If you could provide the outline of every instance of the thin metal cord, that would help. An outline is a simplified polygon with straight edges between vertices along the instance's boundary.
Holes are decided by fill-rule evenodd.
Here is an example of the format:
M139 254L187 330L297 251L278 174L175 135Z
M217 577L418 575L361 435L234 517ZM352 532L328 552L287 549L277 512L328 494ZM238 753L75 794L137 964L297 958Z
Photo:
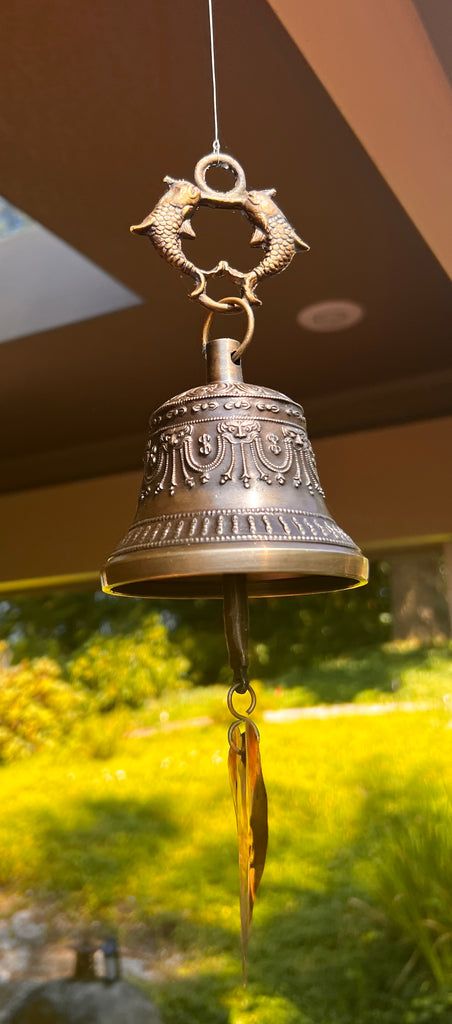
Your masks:
M215 54L214 28L213 7L213 0L208 0L209 14L210 36L211 65L212 77L213 112L214 122L214 131L213 152L220 153L220 146L218 120L217 93L216 75Z

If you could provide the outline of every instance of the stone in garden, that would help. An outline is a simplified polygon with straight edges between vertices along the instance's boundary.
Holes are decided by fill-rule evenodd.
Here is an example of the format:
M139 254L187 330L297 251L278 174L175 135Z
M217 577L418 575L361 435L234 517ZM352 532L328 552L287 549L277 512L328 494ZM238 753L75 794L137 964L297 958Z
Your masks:
M15 944L15 940L10 931L9 921L2 919L0 922L0 950L11 949Z
M6 950L2 950L0 954L0 982L3 983L21 975L27 969L30 958L29 950L25 948L11 948Z
M63 979L36 985L31 992L28 985L23 995L20 993L0 1015L0 1024L132 1024L161 1024L161 1019L157 1010L141 991L124 981L120 981L108 986L98 981L86 983Z
M45 924L40 923L35 920L31 912L27 910L23 910L15 912L11 919L11 925L13 933L19 940L31 943L40 942L44 939L46 931Z
M124 975L132 979L145 980L149 977L149 973L143 961L139 958L127 957L122 956L121 959L122 971Z

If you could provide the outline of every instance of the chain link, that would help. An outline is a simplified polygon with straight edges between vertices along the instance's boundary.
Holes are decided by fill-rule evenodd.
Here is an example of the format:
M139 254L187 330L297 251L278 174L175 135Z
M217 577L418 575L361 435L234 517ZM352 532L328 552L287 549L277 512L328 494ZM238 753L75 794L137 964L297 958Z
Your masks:
M228 296L221 300L221 302L215 304L215 308L211 308L206 318L203 328L202 335L203 353L205 354L206 347L209 340L210 329L215 311L226 312L231 312L234 307L238 308L246 313L247 319L247 326L245 334L242 340L234 352L232 357L234 362L239 362L252 339L254 332L255 321L253 311L247 299L237 296Z
M254 712L257 702L256 693L248 681L244 689L241 682L237 682L232 685L229 690L227 696L227 703L228 709L233 716L235 720L230 723L228 730L228 743L232 750L240 756L242 753L242 748L238 746L234 740L234 733L241 723L248 723L254 731L258 741L260 741L260 733L257 725L249 716ZM250 693L250 704L243 714L239 712L234 706L233 699L235 693Z

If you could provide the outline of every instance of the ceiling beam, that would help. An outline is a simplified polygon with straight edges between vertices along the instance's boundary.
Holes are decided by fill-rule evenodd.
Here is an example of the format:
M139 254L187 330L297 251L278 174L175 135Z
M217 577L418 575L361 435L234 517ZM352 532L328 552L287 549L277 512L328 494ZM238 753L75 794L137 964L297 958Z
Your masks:
M450 176L452 164L452 90L420 18L411 0L323 0L268 0L271 6L316 74L444 269L452 277L452 210Z

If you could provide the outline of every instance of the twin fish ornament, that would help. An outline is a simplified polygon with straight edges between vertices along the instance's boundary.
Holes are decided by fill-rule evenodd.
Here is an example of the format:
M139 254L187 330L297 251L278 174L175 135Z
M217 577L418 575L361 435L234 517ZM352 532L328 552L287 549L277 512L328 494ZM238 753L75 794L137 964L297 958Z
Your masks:
M207 294L207 280L212 277L228 275L241 286L242 295L252 304L261 304L255 292L261 279L280 273L289 266L297 252L310 250L308 244L299 237L273 199L275 189L248 191L243 170L236 160L227 154L212 154L199 161L195 169L195 184L187 180L164 177L168 189L148 216L141 223L130 227L132 233L148 237L162 258L181 272L193 278L196 284L190 296L210 305ZM213 206L239 209L255 228L249 243L253 246L261 246L265 256L252 271L244 272L230 266L227 261L221 260L211 269L201 269L188 259L182 248L182 238L196 238L191 219L200 206ZM220 192L208 186L206 179L206 170L214 165L228 169L236 175L236 185L227 192Z

